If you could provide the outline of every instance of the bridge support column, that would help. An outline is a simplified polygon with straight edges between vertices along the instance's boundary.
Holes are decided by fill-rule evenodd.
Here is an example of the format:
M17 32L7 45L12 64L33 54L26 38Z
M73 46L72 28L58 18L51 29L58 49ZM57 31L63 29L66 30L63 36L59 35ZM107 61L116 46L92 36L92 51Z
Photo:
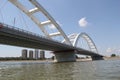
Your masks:
M70 51L56 51L54 52L55 56L55 62L75 62L76 60L76 54L75 56L76 52L77 51L72 50Z
M91 56L92 60L104 60L103 57L104 56Z

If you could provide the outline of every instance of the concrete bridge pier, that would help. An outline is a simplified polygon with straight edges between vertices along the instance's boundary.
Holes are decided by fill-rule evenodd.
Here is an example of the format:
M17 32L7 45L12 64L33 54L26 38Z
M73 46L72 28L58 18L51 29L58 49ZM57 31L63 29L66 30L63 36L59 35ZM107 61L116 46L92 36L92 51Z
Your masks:
M76 60L76 54L75 56L76 52L75 50L70 50L72 51L68 50L70 51L56 51L54 52L55 56L55 62L75 62Z
M103 57L104 56L91 56L92 60L104 60Z

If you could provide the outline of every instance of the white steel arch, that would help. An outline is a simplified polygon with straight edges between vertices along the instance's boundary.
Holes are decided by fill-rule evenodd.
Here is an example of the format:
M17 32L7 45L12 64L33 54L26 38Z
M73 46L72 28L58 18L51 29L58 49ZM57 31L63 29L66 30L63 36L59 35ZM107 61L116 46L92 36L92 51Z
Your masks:
M59 25L47 11L36 1L38 0L29 0L30 4L31 2L33 6L36 6L34 8L29 10L21 3L17 0L9 0L9 1L22 11L29 17L30 17L32 21L36 24L37 24L37 25L45 35L46 37L51 39L56 36L62 36L66 43L67 44L72 45L67 36L64 32ZM51 24L55 26L58 32L53 33L49 33L44 27L47 25L51 25ZM43 14L47 19L47 21L42 22L35 17L34 14L36 13Z
M31 18L32 21L36 24L37 24L37 25L45 35L46 37L51 39L56 36L62 36L64 40L61 42L63 42L70 45L76 46L79 38L81 37L85 39L86 40L91 51L97 52L98 54L98 51L92 39L85 33L78 34L74 33L70 35L67 37L67 36L64 32L59 25L49 13L36 1L38 0L27 0L35 7L32 9L28 10L23 4L18 1L20 0L8 0L13 4L19 9L24 12L27 16ZM51 25L51 24L55 26L58 32L52 33L48 33L48 32L44 27L47 25ZM36 13L43 14L47 19L46 21L42 22L35 17L34 14Z
M81 37L85 39L86 40L89 47L91 51L98 53L97 47L96 46L92 39L89 37L91 36L89 36L85 33L78 34L74 33L68 36L68 37L71 42L73 46L77 46L77 44L80 37L81 39Z

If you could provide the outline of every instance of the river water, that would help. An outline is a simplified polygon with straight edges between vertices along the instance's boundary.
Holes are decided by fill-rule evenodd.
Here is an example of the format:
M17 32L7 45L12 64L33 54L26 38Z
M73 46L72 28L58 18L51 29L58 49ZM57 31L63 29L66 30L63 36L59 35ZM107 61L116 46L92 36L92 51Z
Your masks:
M74 62L62 63L44 62L12 62L0 62L0 80L120 80L120 60L102 60L100 61L96 61L78 62Z

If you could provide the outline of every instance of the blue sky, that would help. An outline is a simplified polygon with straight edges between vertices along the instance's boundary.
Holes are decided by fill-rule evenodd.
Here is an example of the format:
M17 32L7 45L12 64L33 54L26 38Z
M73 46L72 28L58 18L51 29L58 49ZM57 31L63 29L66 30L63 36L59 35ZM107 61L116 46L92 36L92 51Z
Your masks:
M74 33L78 33L85 32L92 38L96 45L100 53L104 55L109 55L113 53L117 53L119 56L120 51L120 47L119 43L120 41L120 37L118 36L120 33L120 0L38 0L41 5L51 14L56 21L58 21L61 26L61 27L66 34L68 35ZM23 14L23 13L19 11L16 7L6 0L0 0L0 22L3 22L11 25L15 25L12 23L14 22L14 18L16 19L16 23L15 26L27 30L32 31L34 32L42 35L42 34L38 28L32 26L35 26L35 24L31 22L30 24L30 19ZM0 45L0 56L20 56L21 50L21 49L25 49L23 48L8 46ZM26 4L27 0L22 0L23 4L24 2L26 6L30 8L31 6ZM46 55L49 56L49 54ZM24 18L21 18L22 17ZM28 26L25 26L26 25Z

